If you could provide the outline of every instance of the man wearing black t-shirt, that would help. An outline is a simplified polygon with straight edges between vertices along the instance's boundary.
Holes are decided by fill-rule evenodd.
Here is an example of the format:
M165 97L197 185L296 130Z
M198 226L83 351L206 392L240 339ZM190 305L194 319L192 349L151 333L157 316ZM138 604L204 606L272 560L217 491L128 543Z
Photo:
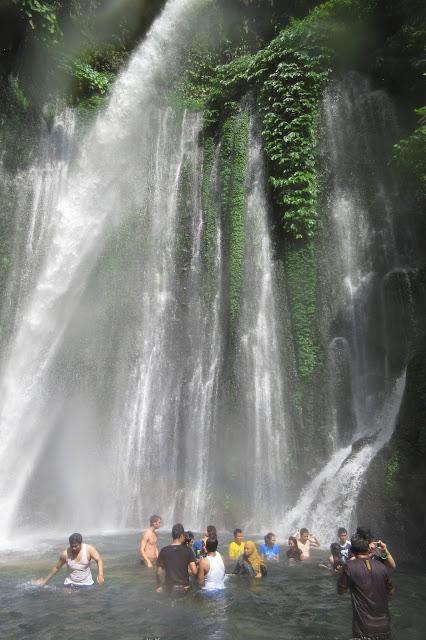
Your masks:
M157 559L157 567L156 571L157 585L157 592L161 592L164 585L167 591L185 591L189 589L189 572L193 575L197 575L197 569L195 561L195 556L191 548L183 544L185 537L184 529L182 524L178 523L173 526L172 531L172 544L162 548Z
M388 600L394 589L387 568L380 562L375 561L370 555L368 541L358 536L353 536L351 540L351 553L354 557L345 564L338 579L337 588L339 595L349 589L351 593L353 613L352 629L354 639L390 640L390 616L388 606Z

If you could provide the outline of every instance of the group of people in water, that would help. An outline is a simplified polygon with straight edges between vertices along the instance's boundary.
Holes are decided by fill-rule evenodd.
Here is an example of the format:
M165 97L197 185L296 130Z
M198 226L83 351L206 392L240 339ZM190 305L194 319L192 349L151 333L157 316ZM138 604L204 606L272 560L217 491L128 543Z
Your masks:
M155 568L157 592L188 593L195 581L202 590L212 593L225 590L225 576L246 576L261 580L266 576L268 563L280 560L281 551L274 533L270 532L265 535L263 544L258 547L252 540L244 540L244 532L237 527L234 531L234 538L227 547L228 559L234 563L227 572L224 559L218 549L218 539L216 527L209 524L204 535L197 540L191 531L186 531L181 523L174 524L171 533L172 542L159 550L157 532L161 525L161 516L155 515L150 517L149 526L142 534L139 551L142 563L149 569ZM369 529L359 527L350 540L346 528L340 527L337 532L337 541L331 544L329 558L318 565L336 574L337 578L337 591L340 595L349 589L352 597L353 619L353 638L365 640L390 640L390 620L388 600L394 590L388 570L396 568L395 560L383 541L374 539ZM63 586L76 589L93 588L94 582L90 568L91 559L98 564L97 584L104 583L102 558L94 546L83 543L82 535L74 532L69 539L69 547L60 554L59 559L47 576L38 580L38 584L44 586L65 564L69 569ZM310 558L312 548L320 548L320 541L306 528L296 529L288 539L288 546L284 555L289 562L303 562Z

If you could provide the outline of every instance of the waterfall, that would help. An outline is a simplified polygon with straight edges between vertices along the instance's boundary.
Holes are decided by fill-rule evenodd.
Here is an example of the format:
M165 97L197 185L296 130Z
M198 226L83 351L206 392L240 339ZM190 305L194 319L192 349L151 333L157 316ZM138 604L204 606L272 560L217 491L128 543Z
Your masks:
M192 29L191 10L198 3L194 0L170 0L116 83L107 108L81 143L63 180L64 169L59 161L50 173L52 179L34 180L34 190L28 197L33 203L27 218L27 252L35 254L21 274L18 286L23 291L12 333L5 350L0 383L2 402L0 414L0 506L2 513L1 533L5 537L12 531L17 515L25 521L21 502L30 486L34 472L41 473L45 462L44 449L48 446L50 434L61 417L61 403L55 389L55 358L62 347L64 334L75 314L97 260L111 232L127 215L144 212L144 203L151 197L148 189L153 168L152 155L156 143L162 144L155 136L161 92L179 62L179 47L184 46ZM59 478L59 485L67 495L93 487L94 472L81 471L81 464L76 478ZM101 456L92 456L92 464L104 480L108 461ZM49 175L45 159L41 158L30 171L35 175ZM80 514L78 502L74 498L65 521L71 523L76 512ZM85 450L95 437L88 436L87 447L81 447L85 464L91 466ZM69 421L76 434L84 430L77 419ZM67 455L61 450L61 460L67 470ZM92 408L87 406L86 419L90 425ZM67 441L72 465L72 436ZM29 515L38 509L26 504Z
M405 370L408 354L408 340L399 348L392 369L388 363L391 351L389 322L393 331L405 334L413 312L413 303L407 276L396 242L393 225L399 201L392 175L384 163L388 141L395 134L396 120L390 100L383 91L373 89L367 79L355 74L348 74L345 79L331 84L324 94L322 120L321 153L325 173L329 178L326 208L329 218L322 277L325 281L322 302L332 309L331 320L329 311L324 313L322 332L327 354L326 365L329 398L328 421L332 435L328 458L323 466L315 470L315 477L302 491L293 509L286 514L282 527L287 532L297 526L308 526L324 539L333 539L338 526L353 527L356 504L367 468L377 452L389 441L394 429L405 385ZM327 289L332 285L334 296L330 299Z
M241 396L244 431L242 435L245 441L241 445L240 452L244 457L244 485L248 503L248 520L246 525L260 529L265 521L279 520L279 512L283 513L288 499L288 429L285 405L288 395L282 358L283 352L282 338L277 305L277 280L270 237L269 210L267 201L265 173L261 137L253 117L250 125L247 182L246 247L245 253L241 311L239 323L239 357L237 366Z
M2 363L0 373L0 530L3 540L19 531L56 531L142 527L151 512L201 530L210 520L223 527L228 502L233 523L256 531L267 525L286 535L296 526L307 526L329 539L340 524L350 527L366 468L392 435L404 387L413 306L412 277L393 231L399 194L384 163L388 135L397 125L387 94L373 89L367 80L354 74L332 83L324 94L320 145L325 191L319 270L318 321L324 366L312 397L321 398L317 429L318 466L306 469L303 425L303 380L297 380L286 280L273 235L261 136L255 114L250 119L245 188L244 228L233 255L222 180L233 186L232 149L222 154L221 149L241 142L237 115L234 136L217 141L212 163L203 161L203 115L170 106L170 89L183 61L183 52L197 23L194 10L208 0L170 0L118 78L107 106L85 133L74 113L67 108L44 133L32 166L13 177L17 230L2 312ZM208 213L202 197L207 183L211 192ZM230 268L238 270L230 295Z
M208 459L211 439L214 434L214 410L221 353L221 335L219 329L219 288L210 305L203 297L201 239L203 225L200 188L201 151L197 143L202 121L199 116L185 114L181 127L180 142L176 145L166 113L163 117L161 144L157 144L155 166L162 166L162 174L155 177L152 206L144 221L144 233L148 239L143 268L144 279L140 312L141 321L135 345L136 356L128 387L124 423L121 427L121 442L117 462L119 473L117 490L124 508L122 523L139 522L135 516L146 511L148 502L153 508L161 504L163 517L170 521L177 510L179 517L200 525L208 502L207 478L211 476ZM218 269L220 273L220 226L216 241ZM182 193L187 194L183 203L179 204Z

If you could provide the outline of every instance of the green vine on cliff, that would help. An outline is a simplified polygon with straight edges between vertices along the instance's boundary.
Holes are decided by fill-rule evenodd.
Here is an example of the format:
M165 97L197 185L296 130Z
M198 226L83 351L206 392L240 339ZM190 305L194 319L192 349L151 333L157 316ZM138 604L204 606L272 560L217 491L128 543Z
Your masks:
M397 144L394 147L392 162L405 176L419 193L422 198L426 198L426 106L415 110L419 120L419 125L407 138L403 139Z
M363 36L363 24L375 3L358 0L330 0L317 7L304 19L290 23L264 48L254 55L243 55L235 57L229 64L218 66L212 78L210 91L205 101L204 119L207 128L217 127L219 122L234 112L239 100L252 89L256 90L263 127L264 149L270 161L270 180L281 217L284 230L296 239L309 238L314 235L318 216L318 179L316 162L320 100L325 85L333 69L339 66L340 58L345 57L345 65L358 50Z
M388 461L386 470L385 489L388 494L392 494L395 487L395 480L400 468L400 462L399 458L398 453L394 453Z
M248 138L248 112L244 110L235 116L228 119L223 123L220 162L221 208L228 222L229 246L229 302L231 329L231 335L234 335L239 309L242 280L242 272L245 244L245 226L246 194L245 184Z
M43 43L48 45L57 43L62 34L58 21L58 10L60 6L58 2L44 2L40 0L13 0L13 3L17 5L21 13L31 30L34 31Z
M312 56L300 50L297 43L292 43L293 36L285 32L283 36L283 46L277 58L273 51L263 51L257 60L251 77L257 79L264 74L265 64L274 66L278 62L274 71L270 71L261 83L259 93L259 106L263 124L263 134L265 151L270 160L270 179L281 214L283 228L297 239L313 236L318 212L318 187L316 165L316 151L320 96L328 76L328 70L323 70L329 59L323 54Z
M316 338L314 331L314 319L316 307L317 275L315 249L312 241L303 243L299 241L289 245L286 256L286 273L294 336L295 336L298 373L300 377L307 377L313 373L318 363L318 350Z
M215 265L216 234L218 214L214 190L215 186L215 182L213 173L216 148L216 143L214 137L206 136L203 143L203 163L202 184L201 188L202 194L203 226L203 258L209 282L209 289L213 291L216 274Z

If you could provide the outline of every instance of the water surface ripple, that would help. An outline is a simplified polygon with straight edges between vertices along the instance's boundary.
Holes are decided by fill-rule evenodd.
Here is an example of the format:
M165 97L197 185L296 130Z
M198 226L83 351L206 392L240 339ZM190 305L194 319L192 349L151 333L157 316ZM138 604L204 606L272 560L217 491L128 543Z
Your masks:
M212 598L198 592L177 599L155 592L155 575L140 565L138 558L139 534L132 533L118 536L96 536L90 539L104 556L106 584L92 591L70 593L61 587L65 574L64 570L45 588L32 587L29 581L46 573L61 550L62 546L35 548L33 554L17 552L0 556L0 638L7 640L71 640L83 637L87 640L176 640L191 638L222 640L258 639L309 640L343 640L351 638L351 608L349 596L339 597L336 593L334 576L317 567L317 560L323 559L325 551L318 551L312 563L291 566L285 561L271 565L266 580L251 582L242 578L229 577L225 595ZM421 628L426 595L426 576L420 572L398 570L393 576L397 591L391 605L394 638L401 640L419 640L424 637ZM167 538L162 537L162 544L167 544Z

